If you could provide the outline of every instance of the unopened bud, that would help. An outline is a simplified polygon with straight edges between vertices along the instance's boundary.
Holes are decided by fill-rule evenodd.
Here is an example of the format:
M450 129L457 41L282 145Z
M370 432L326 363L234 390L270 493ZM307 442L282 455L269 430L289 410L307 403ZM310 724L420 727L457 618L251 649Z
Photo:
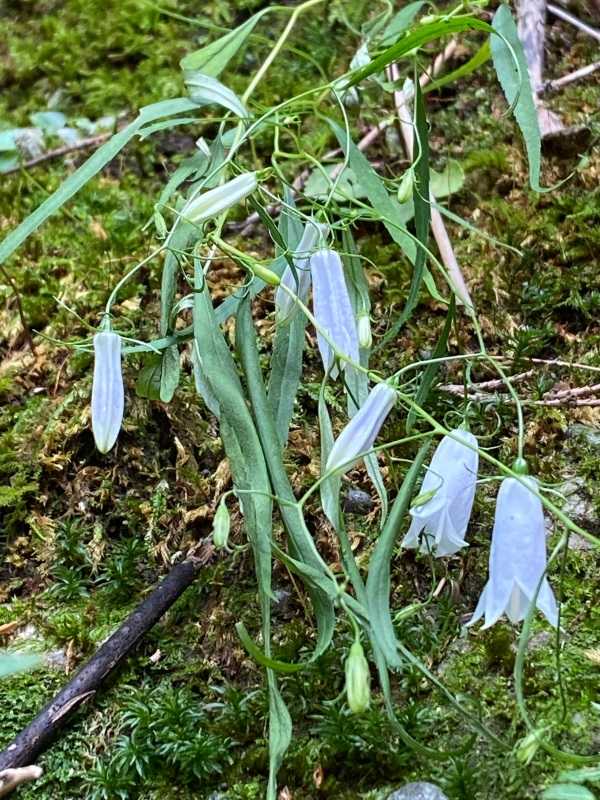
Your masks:
M213 525L212 536L213 544L216 549L223 549L227 548L230 529L230 514L227 506L223 498L219 504L213 520Z
M372 345L372 336L369 315L363 312L358 316L357 323L359 346L364 349L370 349Z
M120 431L124 408L124 391L121 364L121 339L118 334L108 331L101 331L94 336L93 340L95 356L91 406L92 428L96 446L100 452L106 453L113 447Z
M241 201L257 188L256 172L249 172L241 175L221 185L201 194L187 203L181 211L181 216L193 223L197 224L217 215Z
M412 169L409 169L403 176L400 182L397 192L397 198L400 203L405 203L412 197L414 178Z
M367 660L365 658L362 646L358 638L352 645L348 656L345 663L346 691L348 704L352 712L356 714L362 713L368 709L370 704L370 674Z

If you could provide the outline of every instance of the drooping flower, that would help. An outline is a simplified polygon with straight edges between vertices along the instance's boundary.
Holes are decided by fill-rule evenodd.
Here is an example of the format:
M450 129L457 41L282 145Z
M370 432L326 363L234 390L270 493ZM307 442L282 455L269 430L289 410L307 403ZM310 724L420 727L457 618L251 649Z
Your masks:
M95 356L91 406L92 412L92 428L96 446L100 452L107 453L114 445L118 436L121 426L124 408L124 391L121 367L121 338L118 334L108 331L101 331L93 337Z
M317 323L327 334L339 351L355 362L359 361L359 349L356 323L344 275L341 259L336 252L328 249L321 249L314 253L310 260L310 266L313 285L313 310ZM331 375L335 378L339 372L335 363L335 354L324 336L317 330L318 344L325 370L331 370ZM348 365L342 360L340 367L342 370Z
M302 302L306 304L311 283L311 274L309 265L311 252L317 244L320 237L325 236L326 226L310 221L306 225L296 249L292 255L292 259L296 270L296 278L290 266L286 266L281 279L281 283L294 293ZM284 324L290 320L298 308L293 299L280 285L275 294L276 321L280 324Z
M198 224L228 209L242 200L257 188L256 172L249 172L241 175L221 185L207 191L190 200L181 211L181 216L193 223Z
M484 628L491 627L504 613L513 624L524 619L533 600L539 582L546 568L546 537L542 504L537 491L537 481L530 477L523 477L522 481L515 478L504 478L498 494L489 561L489 577L469 625L475 624L482 616L485 620ZM545 576L542 581L536 604L552 626L556 626L558 618L556 601L548 580Z
M451 435L445 435L435 451L423 482L420 496L426 498L424 502L414 505L410 510L412 521L408 532L403 541L403 546L407 548L418 548L423 553L431 552L438 557L452 554L468 544L464 539L474 500L478 465L477 443L475 436L464 429L455 429Z
M356 639L351 646L350 651L345 663L346 693L349 707L353 713L357 714L362 713L368 709L370 704L370 676L369 667L360 641Z
M384 422L394 405L397 397L396 392L389 384L382 382L374 387L361 407L343 430L335 442L326 463L326 471L342 469L347 472L356 462L361 454L370 450Z

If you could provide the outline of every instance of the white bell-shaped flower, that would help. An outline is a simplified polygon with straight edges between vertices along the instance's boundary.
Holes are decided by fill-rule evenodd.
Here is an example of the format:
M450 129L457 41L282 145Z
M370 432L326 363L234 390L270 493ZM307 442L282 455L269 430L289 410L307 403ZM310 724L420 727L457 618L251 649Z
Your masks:
M311 275L309 263L311 253L318 243L319 238L324 238L327 234L327 226L310 220L305 226L300 241L292 255L292 259L296 270L296 276L288 265L284 271L281 279L281 283L275 294L276 321L280 324L284 324L291 319L298 308L293 299L283 286L292 291L305 304L307 300L311 283Z
M449 435L444 436L434 453L422 485L420 497L425 498L421 504L414 505L410 510L412 521L408 532L403 541L403 546L407 548L419 548L422 553L431 552L438 557L455 554L460 548L468 545L464 538L471 513L475 494L478 465L477 438L465 429L456 429Z
M320 249L311 256L310 264L313 286L313 310L317 323L328 334L338 351L354 361L359 362L359 347L356 323L344 275L341 259L335 251L327 249ZM334 366L335 355L329 343L321 333L317 331L318 344L325 370L330 370L334 379L338 373L337 366ZM348 365L343 361L339 367L343 369Z
M362 454L370 450L385 420L393 407L397 397L396 391L388 383L382 382L374 387L361 407L343 430L333 445L326 464L326 472L342 468L344 472L348 471Z
M473 624L481 618L485 618L484 628L491 627L504 613L513 624L524 619L546 567L546 537L542 504L537 491L537 480L525 476L522 480L507 478L503 480L498 494L489 563L489 579L484 589L469 625ZM552 626L557 626L558 612L555 597L546 577L543 578L536 604Z

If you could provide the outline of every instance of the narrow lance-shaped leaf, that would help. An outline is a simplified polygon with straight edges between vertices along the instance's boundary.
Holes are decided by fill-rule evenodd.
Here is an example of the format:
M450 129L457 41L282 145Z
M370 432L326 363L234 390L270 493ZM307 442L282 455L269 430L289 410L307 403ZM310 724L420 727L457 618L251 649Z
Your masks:
M491 49L494 66L501 86L508 102L511 107L524 139L529 163L530 186L536 191L542 191L539 183L541 163L541 140L537 114L530 82L527 63L514 21L508 6L502 3L495 13L492 24L498 35L491 36ZM517 61L515 65L515 54Z
M181 68L185 70L199 70L208 75L216 77L220 74L230 61L239 51L241 47L253 30L256 24L268 9L268 8L252 16L241 25L207 45L185 56L180 63Z
M389 604L390 584L390 564L396 541L400 532L401 525L408 508L415 484L429 448L428 441L420 449L405 477L382 530L370 560L366 589L370 619L374 637L382 651L388 664L393 667L400 664L397 648L396 638L391 617Z

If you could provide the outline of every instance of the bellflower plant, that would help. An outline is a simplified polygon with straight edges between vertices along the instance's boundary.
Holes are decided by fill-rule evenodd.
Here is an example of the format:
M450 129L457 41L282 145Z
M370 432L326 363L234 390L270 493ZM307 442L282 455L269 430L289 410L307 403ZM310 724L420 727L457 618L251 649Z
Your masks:
M101 331L95 335L93 340L95 355L91 409L93 434L98 450L103 453L107 453L115 443L121 427L124 409L124 391L121 367L121 337L116 333L109 331Z
M384 422L394 405L397 397L395 389L385 382L380 382L370 393L362 406L343 430L335 442L326 463L326 471L342 469L347 472L356 462L361 454L370 450Z
M344 275L341 259L336 252L328 249L320 249L310 258L310 267L313 285L313 312L318 323L327 333L339 351L354 361L359 362L359 347L356 323ZM325 370L331 372L333 378L337 377L338 369L334 363L335 355L330 345L321 333L317 331L318 344ZM345 368L346 364L342 362L341 369Z
M537 492L538 482L529 476L521 479L507 478L503 480L498 494L489 563L489 579L482 593L472 618L468 624L472 625L481 618L485 618L484 628L491 627L504 613L513 624L524 619L535 595L538 584L546 568L546 537L542 504ZM535 603L550 623L556 627L558 619L557 604L548 580L544 577Z
M429 496L425 502L410 509L412 521L402 545L407 548L419 548L422 553L432 552L438 557L454 554L468 543L464 539L474 500L478 465L477 438L465 429L455 429L450 436L445 436L436 449L422 484L421 496Z

